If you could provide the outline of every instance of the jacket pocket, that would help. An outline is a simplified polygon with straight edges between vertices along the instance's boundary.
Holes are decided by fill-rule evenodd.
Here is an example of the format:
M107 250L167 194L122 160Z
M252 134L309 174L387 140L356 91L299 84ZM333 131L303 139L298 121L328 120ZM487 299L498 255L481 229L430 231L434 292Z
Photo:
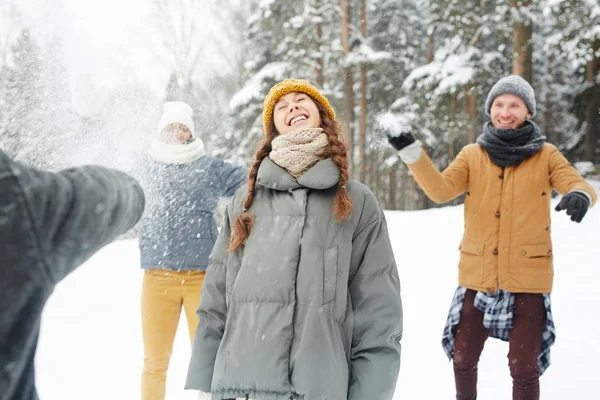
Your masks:
M338 252L337 245L324 251L323 265L323 299L322 304L326 304L334 300L335 296L338 271Z
M519 255L518 262L520 271L527 274L552 274L552 246L549 244L537 244L535 245L519 245Z
M463 238L459 248L461 252L459 267L459 282L461 285L474 286L480 286L483 280L484 260L484 254L485 246L467 238Z

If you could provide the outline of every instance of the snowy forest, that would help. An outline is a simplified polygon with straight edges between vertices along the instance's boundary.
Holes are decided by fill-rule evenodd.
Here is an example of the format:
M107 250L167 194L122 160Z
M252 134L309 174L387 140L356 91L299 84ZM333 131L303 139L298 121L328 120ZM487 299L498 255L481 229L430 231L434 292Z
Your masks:
M600 7L598 0L294 0L143 0L94 2L69 0L0 0L0 147L27 164L53 169L91 163L132 170L137 156L155 135L163 101L182 100L193 106L196 129L212 155L248 165L262 134L262 101L271 85L287 77L305 78L319 87L335 108L351 153L352 176L370 186L385 209L411 210L433 207L386 142L385 132L411 131L422 141L439 168L445 168L463 146L475 141L485 120L483 105L488 91L497 79L511 73L523 76L535 87L539 111L534 118L549 141L557 146L572 163L600 164Z

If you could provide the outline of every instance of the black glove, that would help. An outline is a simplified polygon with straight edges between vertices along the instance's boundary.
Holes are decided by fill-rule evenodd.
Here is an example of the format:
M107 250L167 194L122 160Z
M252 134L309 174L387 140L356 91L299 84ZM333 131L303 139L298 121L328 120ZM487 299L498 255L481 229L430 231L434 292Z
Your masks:
M415 142L415 139L412 133L403 133L397 136L392 136L386 133L389 143L398 151L399 151L406 147Z
M566 213L571 216L571 220L576 222L580 223L587 212L590 202L587 196L582 193L578 192L569 192L563 196L561 200L555 209L557 211L566 210Z

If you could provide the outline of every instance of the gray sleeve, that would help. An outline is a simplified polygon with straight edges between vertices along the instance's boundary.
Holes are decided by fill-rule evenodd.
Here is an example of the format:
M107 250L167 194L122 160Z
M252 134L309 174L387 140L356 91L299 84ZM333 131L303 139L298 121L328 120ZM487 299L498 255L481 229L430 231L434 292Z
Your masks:
M351 352L351 378L348 393L348 400L376 399L383 400L392 400L399 371L403 317L398 273L383 212L379 211L380 216L358 231L353 241L352 260L354 274L351 278L349 287L354 314L354 327Z
M192 353L186 381L185 389L192 389L210 393L212 379L217 353L224 331L227 311L226 298L226 286L227 264L229 254L227 250L231 233L230 216L232 203L230 203L225 213L224 222L210 256L205 278L200 296L200 306L197 312L199 323L196 331L192 348Z
M14 162L13 169L23 190L34 229L51 278L57 283L104 246L133 227L142 215L145 200L143 191L135 179L122 172L96 166L79 167L56 172L40 171Z
M219 179L222 188L221 195L223 197L232 197L240 186L246 183L248 176L248 171L245 167L226 162L222 162L219 172Z

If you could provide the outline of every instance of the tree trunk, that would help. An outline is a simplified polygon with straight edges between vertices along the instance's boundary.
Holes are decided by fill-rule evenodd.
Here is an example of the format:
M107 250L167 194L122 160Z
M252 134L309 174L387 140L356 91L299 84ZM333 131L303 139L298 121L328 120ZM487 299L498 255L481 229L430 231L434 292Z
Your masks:
M412 179L412 177L408 176L408 169L401 160L396 167L401 169L400 180L400 194L398 204L398 209L403 210L407 210L407 204L406 200L407 194L406 187L408 183L408 179Z
M419 209L427 209L432 207L433 206L432 203L427 196L421 189L420 191L418 191L420 197L419 200Z
M360 89L361 91L360 106L359 137L359 182L366 183L366 140L367 118L367 68L365 64L361 64L360 69ZM367 34L367 23L366 0L361 0L361 31L363 42L366 38Z
M598 121L600 111L599 90L596 82L599 71L599 66L600 60L596 55L600 46L600 40L596 40L592 46L592 50L593 58L586 64L586 80L589 86L589 94L587 101L585 113L586 124L585 141L584 139L585 146L584 150L585 160L595 162L596 160Z
M376 189L377 187L377 191L381 193L382 191L382 174L380 170L382 163L380 155L380 153L376 152L372 155L372 159L374 163L373 168L374 179L373 184Z
M319 88L323 88L324 84L324 56L322 51L322 47L323 31L322 23L321 21L316 24L316 35L318 43L318 57L316 61L317 65L315 73L316 73L316 82ZM321 4L321 0L316 0L315 7L319 11ZM322 15L319 16L322 17Z
M409 210L417 210L418 208L418 201L419 201L418 197L417 186L416 182L412 176L409 176L410 191L410 195L409 197L410 201L408 207Z
M394 165L390 167L389 175L388 200L388 209L394 210L398 209L397 204L397 194L398 190L397 183L397 173L398 165Z
M345 141L348 147L348 158L350 167L352 168L354 147L353 139L354 111L354 94L353 89L354 79L351 67L344 67L344 95L342 112L340 117L343 133L345 136ZM340 0L340 7L342 12L341 23L342 32L341 37L342 46L344 54L348 55L350 51L349 42L349 28L351 17L351 10L349 1L345 0Z
M361 90L360 107L359 136L359 181L365 184L366 174L366 140L367 118L367 74L365 65L361 65L360 70L360 86Z
M429 63L433 62L434 58L435 49L434 32L435 30L431 25L428 30L427 41L427 63Z
M554 131L553 105L552 96L552 90L547 90L545 98L544 125L544 132L549 142L554 143L556 138ZM554 81L555 77L553 77L553 67L554 59L552 56L548 59L546 75L550 77L550 81Z
M532 73L532 46L531 42L533 26L533 23L530 19L522 22L514 22L513 27L513 74L519 75L531 83L533 78ZM511 7L518 10L522 7L524 8L531 6L532 0L511 0Z
M455 143L457 131L458 109L458 96L456 92L455 92L450 95L450 119L451 123L449 128L448 137L448 158L450 162L455 158L456 154L455 147Z
M478 134L477 130L480 129L477 106L477 98L478 86L477 79L464 86L464 108L466 119L465 144L469 144L474 143ZM475 15L473 22L476 27L479 27L482 23L483 19L482 0L473 0L473 4ZM477 34L473 39L472 45L480 51L483 47L482 30L476 30Z
M373 181L376 174L375 168L379 166L375 164L378 162L375 158L375 154L371 153L367 158L367 162L366 165L367 173L365 185L366 183L373 192Z
M475 87L469 85L465 87L464 103L465 107L465 112L467 119L466 133L465 137L466 141L466 144L474 143L476 139L478 126L477 122L478 118L477 107L477 95Z

